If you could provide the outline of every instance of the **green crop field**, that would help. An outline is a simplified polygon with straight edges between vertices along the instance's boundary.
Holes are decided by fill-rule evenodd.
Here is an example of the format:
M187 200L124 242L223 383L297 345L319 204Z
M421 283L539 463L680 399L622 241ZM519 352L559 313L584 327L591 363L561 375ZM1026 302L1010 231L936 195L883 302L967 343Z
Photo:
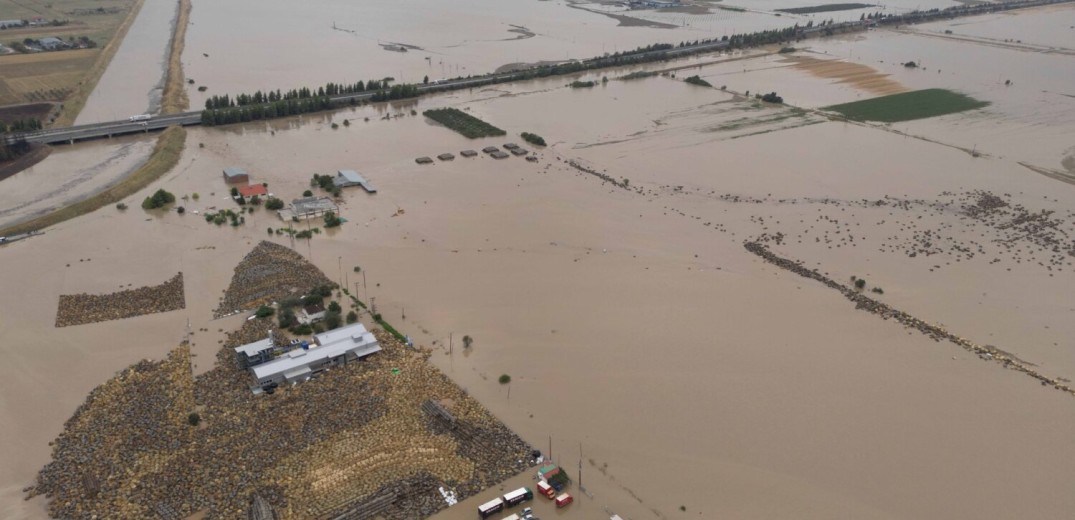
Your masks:
M824 110L840 113L849 119L861 121L898 122L927 118L986 107L990 102L981 101L965 95L944 89L925 89L825 107Z
M455 108L442 108L423 111L423 115L471 139L483 137L501 136L506 134L506 132L484 121Z

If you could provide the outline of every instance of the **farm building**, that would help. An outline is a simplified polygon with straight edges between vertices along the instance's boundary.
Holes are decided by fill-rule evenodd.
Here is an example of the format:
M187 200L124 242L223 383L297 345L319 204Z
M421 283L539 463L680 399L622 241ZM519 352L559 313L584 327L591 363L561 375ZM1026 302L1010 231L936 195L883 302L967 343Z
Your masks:
M528 154L529 152L525 149L521 147L516 147L511 149L511 153L517 156L524 156Z
M255 342L243 345L234 349L239 366L244 369L254 365L266 362L272 359L272 355L274 348L271 331L269 337Z
M337 175L333 181L335 186L343 188L343 187L360 186L369 193L375 193L377 192L376 188L371 185L361 174L353 170L338 170Z
M332 200L327 197L304 197L300 199L291 200L291 215L302 218L318 217L327 213L339 211L339 209ZM285 217L282 211L281 217Z
M261 184L256 184L252 185L244 186L238 189L239 193L242 197L247 198L255 196L259 196L263 197L268 194L267 188Z
M272 361L251 367L250 372L257 386L262 387L273 384L296 383L306 381L332 366L340 365L359 360L382 350L377 340L360 322L314 336L316 344L307 348L298 348L278 357Z
M228 167L223 170L224 179L228 183L245 183L249 181L248 173L244 169L237 167Z
M305 323L311 323L322 320L325 318L326 311L323 305L317 304L314 304L303 307L303 317Z
M56 50L65 48L69 47L67 43L60 39L55 37L46 37L38 39L38 43L42 49L49 50Z
M519 148L519 145L515 143L507 143L503 145L503 149L504 148L510 151Z

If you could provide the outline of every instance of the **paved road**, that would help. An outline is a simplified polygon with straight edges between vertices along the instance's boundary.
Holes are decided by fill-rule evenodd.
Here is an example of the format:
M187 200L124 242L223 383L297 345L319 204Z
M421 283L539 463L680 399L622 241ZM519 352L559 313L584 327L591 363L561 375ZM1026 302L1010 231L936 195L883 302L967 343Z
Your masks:
M177 114L153 116L149 120L136 122L125 120L49 129L26 133L21 135L27 142L45 144L72 143L76 141L161 130L174 125L188 126L201 124L201 110ZM491 74L470 78L444 81L436 84L420 85L417 90L422 94L440 91L445 91L528 78L526 71ZM695 53L721 49L729 45L725 42L711 42L698 45L644 53L633 55L634 58L643 59L662 53L670 57L688 53ZM362 92L351 94L343 94L330 97L333 101L344 102L369 100L376 92ZM588 63L602 58L596 58L582 62ZM15 138L8 137L9 142Z

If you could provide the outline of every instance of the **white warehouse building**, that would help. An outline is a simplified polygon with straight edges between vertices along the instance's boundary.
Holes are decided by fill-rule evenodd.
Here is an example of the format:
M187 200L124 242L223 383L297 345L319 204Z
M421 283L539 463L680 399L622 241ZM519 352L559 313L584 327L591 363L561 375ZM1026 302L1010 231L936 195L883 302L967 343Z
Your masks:
M382 350L375 336L360 323L356 323L314 336L316 344L305 348L298 348L267 362L251 366L249 370L258 387L263 387L272 383L278 384L303 382L329 367L355 361Z

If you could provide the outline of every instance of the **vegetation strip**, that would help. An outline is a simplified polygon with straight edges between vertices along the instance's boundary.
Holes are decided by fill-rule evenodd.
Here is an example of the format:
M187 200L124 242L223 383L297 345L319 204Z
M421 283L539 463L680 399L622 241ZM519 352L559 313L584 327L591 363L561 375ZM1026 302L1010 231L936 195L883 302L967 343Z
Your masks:
M745 249L766 261L800 276L818 281L830 288L837 290L856 305L856 309L863 310L876 314L886 320L893 319L907 327L915 329L937 341L947 340L980 357L985 360L991 360L1013 370L1019 371L1040 381L1043 386L1050 386L1075 396L1075 389L1057 379L1043 375L1030 368L1029 364L1019 360L1010 354L988 345L979 345L965 338L956 335L937 325L932 324L869 297L857 290L840 283L822 274L816 269L809 269L799 262L778 256L760 242L744 242Z
M161 134L148 160L133 173L116 184L93 196L31 220L10 226L0 230L0 235L18 234L41 229L89 213L107 205L116 203L144 188L170 170L177 164L185 145L186 130L181 127L170 127Z
M455 108L442 108L423 111L423 115L471 139L483 137L504 136L506 132L480 119Z
M873 4L851 3L836 3L834 4L828 4L812 6L780 9L776 9L777 12L782 12L794 14L806 14L827 12L849 10L862 9L875 6Z
M182 54L185 44L185 36L189 22L190 14L192 7L191 0L180 0L176 24L170 44L169 59L166 79L162 95L161 114L170 114L181 113L189 108L189 103L184 84L184 75L181 60Z
M989 105L989 102L981 101L965 95L944 89L925 89L825 107L822 109L839 113L850 119L859 121L898 122L932 117L981 108Z

